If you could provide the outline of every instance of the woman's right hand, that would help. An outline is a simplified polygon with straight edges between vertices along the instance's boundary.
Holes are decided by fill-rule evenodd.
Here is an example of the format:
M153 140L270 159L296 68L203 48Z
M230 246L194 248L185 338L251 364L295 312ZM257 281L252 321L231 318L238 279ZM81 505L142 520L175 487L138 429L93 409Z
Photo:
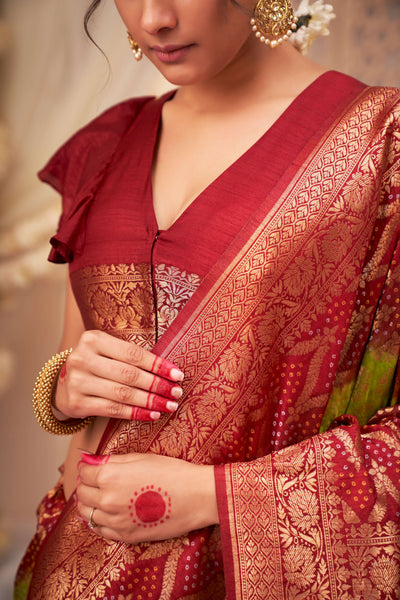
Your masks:
M119 339L101 331L84 331L78 343L61 369L57 385L54 402L55 414L59 419L82 418L90 416L98 416L131 420L152 421L159 419L162 412L171 413L177 409L179 400L183 392L179 384L184 376L180 370L167 360L145 350L136 344Z

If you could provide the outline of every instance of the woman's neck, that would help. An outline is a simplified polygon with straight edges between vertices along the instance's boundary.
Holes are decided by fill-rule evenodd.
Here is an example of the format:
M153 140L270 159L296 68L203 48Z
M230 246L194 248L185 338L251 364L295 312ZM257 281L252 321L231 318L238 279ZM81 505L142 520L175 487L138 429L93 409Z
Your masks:
M326 70L303 57L290 43L285 43L275 49L265 48L256 38L244 54L240 55L221 73L216 77L207 81L179 88L174 100L176 104L180 104L182 108L199 114L208 113L222 114L280 98L295 97L317 77Z

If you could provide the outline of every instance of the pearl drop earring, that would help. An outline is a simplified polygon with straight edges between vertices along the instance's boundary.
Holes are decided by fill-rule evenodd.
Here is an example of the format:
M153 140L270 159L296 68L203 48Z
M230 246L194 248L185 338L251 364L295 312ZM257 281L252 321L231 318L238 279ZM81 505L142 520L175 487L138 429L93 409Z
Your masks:
M143 56L143 52L135 40L134 40L129 31L128 30L127 35L127 36L132 52L134 56L135 60L139 61L141 60Z

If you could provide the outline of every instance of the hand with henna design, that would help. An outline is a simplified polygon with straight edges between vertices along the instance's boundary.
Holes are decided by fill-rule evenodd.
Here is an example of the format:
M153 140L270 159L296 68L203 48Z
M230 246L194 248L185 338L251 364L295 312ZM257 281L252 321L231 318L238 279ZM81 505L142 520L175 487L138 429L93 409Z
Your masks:
M87 522L92 518L96 525L94 529L95 533L108 539L135 544L148 541L164 540L186 534L190 531L218 523L218 517L213 466L205 465L197 465L178 459L150 454L136 454L101 456L82 453L82 459L79 465L79 480L77 489L78 507L82 519Z
M183 374L172 363L145 350L133 343L121 340L101 331L86 331L81 336L78 343L68 358L59 376L54 403L55 414L59 419L82 418L89 416L96 416L145 421L157 420L163 412L172 413L177 409L182 390L179 384L183 378Z

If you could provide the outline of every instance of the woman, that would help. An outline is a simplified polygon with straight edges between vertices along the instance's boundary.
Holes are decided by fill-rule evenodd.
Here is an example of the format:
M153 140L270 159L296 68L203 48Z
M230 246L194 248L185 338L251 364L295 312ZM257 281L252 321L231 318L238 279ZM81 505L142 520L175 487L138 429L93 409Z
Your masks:
M115 106L77 133L53 158L40 175L63 195L63 212L50 260L71 263L62 349L73 348L51 360L39 378L35 393L37 418L49 431L74 432L61 480L40 505L38 532L18 572L16 598L192 599L396 598L399 589L400 521L399 298L400 154L398 90L370 88L348 77L322 69L304 58L283 36L296 25L288 2L212 0L115 0L137 59L143 52L178 89L158 99L140 98Z

